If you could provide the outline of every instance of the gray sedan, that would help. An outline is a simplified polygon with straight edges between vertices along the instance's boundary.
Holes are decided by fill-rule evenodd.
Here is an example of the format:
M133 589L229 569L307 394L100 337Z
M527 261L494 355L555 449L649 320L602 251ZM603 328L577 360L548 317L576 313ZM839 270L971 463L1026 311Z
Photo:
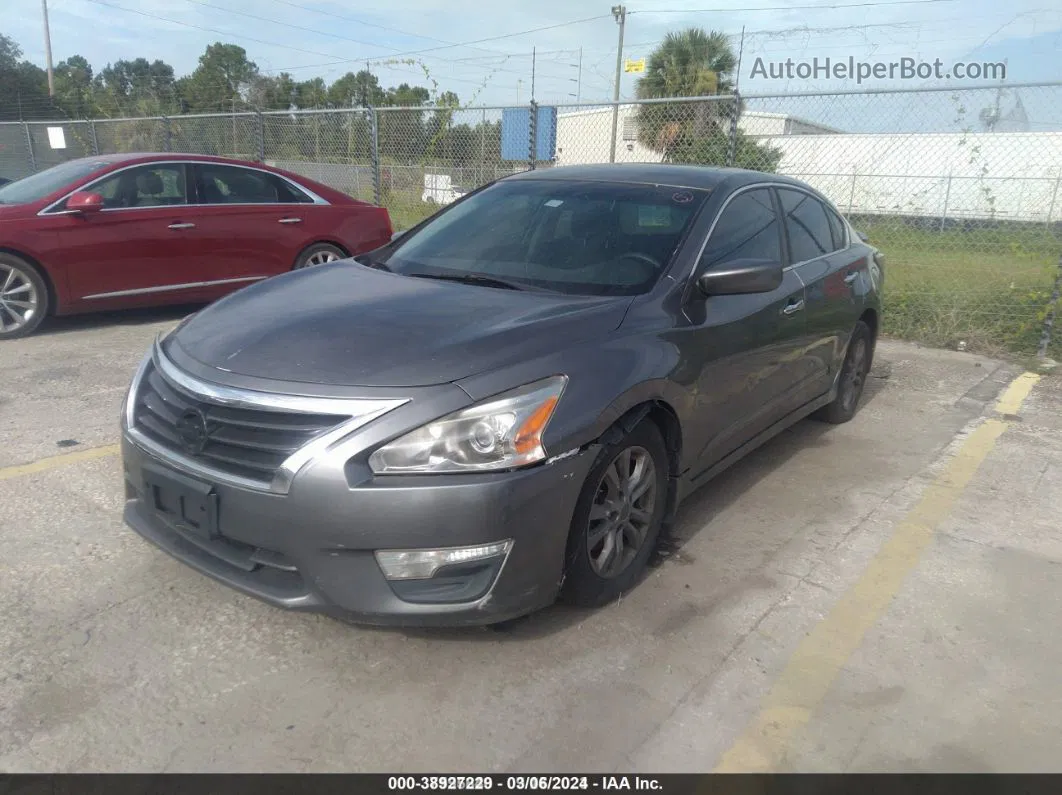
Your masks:
M466 195L378 251L255 283L203 309L151 347L133 381L122 416L127 523L148 540L207 575L279 607L333 613L357 622L400 625L497 623L561 600L584 606L604 605L638 583L661 533L690 492L786 427L810 415L838 424L853 418L872 361L879 324L884 260L821 194L797 180L756 172L684 166L632 164L554 168L510 176Z

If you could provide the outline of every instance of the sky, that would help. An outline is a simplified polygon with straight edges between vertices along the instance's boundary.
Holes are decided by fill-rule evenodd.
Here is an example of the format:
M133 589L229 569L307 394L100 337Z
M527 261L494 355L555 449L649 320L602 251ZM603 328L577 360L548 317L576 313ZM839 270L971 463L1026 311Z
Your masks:
M442 90L454 90L465 104L504 105L528 102L532 89L540 105L611 99L619 28L606 1L552 0L483 2L479 0L117 0L48 0L54 60L80 53L97 69L115 60L140 56L168 61L179 75L192 71L205 46L216 41L240 44L265 73L288 71L298 79L321 76L330 81L369 62L385 87L404 82L427 84L425 70ZM1062 81L1062 4L1052 0L866 0L640 0L627 6L624 57L644 59L669 31L695 26L724 31L741 53L739 86L743 93L782 93L944 85L958 88L998 81L870 78L859 85L853 79L770 79L751 74L758 57L764 62L846 60L887 63L905 58L931 62L939 58L949 70L953 62L1007 61L1007 82ZM44 65L40 0L2 0L6 10L0 31L16 39L27 58ZM1022 99L1037 128L1062 129L1062 89L1055 90L1051 104ZM786 100L787 112L823 118L824 99ZM620 97L633 97L638 74L623 75Z

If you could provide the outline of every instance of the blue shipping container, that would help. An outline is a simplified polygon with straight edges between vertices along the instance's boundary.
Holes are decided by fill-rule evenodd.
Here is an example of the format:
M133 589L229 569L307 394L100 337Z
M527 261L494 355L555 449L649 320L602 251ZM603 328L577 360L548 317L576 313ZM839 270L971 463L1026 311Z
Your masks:
M514 161L529 161L530 127L530 109L525 107L503 109L501 129L501 156L503 160ZM536 158L539 162L555 160L557 129L557 107L538 106L536 133Z

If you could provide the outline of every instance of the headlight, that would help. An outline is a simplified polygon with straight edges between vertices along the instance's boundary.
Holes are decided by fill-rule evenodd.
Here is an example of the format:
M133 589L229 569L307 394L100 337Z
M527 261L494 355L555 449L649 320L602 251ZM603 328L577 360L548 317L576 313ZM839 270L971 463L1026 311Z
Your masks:
M541 439L567 382L567 376L555 376L525 386L427 424L377 450L369 459L369 467L377 474L426 473L454 473L517 468L543 460L547 457Z

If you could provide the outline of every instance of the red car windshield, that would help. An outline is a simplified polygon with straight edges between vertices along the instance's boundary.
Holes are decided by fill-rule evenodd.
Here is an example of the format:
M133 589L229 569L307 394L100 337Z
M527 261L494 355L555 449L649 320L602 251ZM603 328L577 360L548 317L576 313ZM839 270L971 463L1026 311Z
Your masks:
M108 166L109 162L96 160L78 160L60 164L0 187L0 204L11 205L32 203L62 189L68 185Z

